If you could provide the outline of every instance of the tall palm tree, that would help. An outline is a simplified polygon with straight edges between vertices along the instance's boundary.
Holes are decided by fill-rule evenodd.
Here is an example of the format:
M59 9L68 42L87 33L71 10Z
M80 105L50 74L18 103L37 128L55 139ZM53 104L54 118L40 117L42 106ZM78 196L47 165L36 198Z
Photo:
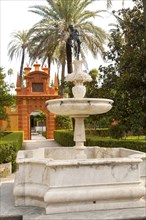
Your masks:
M71 57L69 58L71 54L70 47L68 49L66 44L68 40L70 35L70 31L69 26L71 24L79 31L80 35L80 39L82 43L82 47L81 54L82 58L85 59L85 52L90 51L95 58L98 52L102 54L104 50L103 45L105 41L106 37L106 32L92 23L91 18L98 16L101 11L91 11L86 9L90 4L97 0L71 0L73 1L65 0L47 0L47 6L43 6L39 5L33 6L30 7L30 11L39 15L43 18L36 24L33 27L30 31L31 35L31 42L33 46L34 44L33 50L30 57L36 58L37 56L41 57L42 55L46 60L48 56L50 60L57 56L57 52L59 47L61 60L63 67L65 61L68 60L68 73L72 73L72 62ZM62 53L61 51L66 51L66 53Z
M14 57L14 55L16 59L20 58L21 59L20 70L20 78L21 88L23 84L23 69L25 57L28 50L29 40L29 35L27 30L23 30L21 31L20 30L12 32L11 37L12 35L12 39L8 45L8 56L10 57L11 61Z

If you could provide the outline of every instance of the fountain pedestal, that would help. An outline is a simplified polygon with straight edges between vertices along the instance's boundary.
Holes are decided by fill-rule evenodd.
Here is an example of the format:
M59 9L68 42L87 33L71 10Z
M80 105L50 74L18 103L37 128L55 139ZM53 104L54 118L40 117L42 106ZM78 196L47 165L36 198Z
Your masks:
M76 116L78 115L74 116L72 116L75 120L74 136L75 145L74 147L76 150L76 157L74 158L79 159L87 159L87 156L84 151L86 147L84 145L85 140L86 142L85 130L84 121L85 117L88 117L88 115L84 115L84 117L81 115Z

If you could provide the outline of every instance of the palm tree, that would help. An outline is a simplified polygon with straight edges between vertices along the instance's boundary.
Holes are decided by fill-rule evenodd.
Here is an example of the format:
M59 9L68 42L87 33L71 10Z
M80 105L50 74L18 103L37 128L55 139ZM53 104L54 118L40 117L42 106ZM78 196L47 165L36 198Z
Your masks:
M81 54L82 57L85 61L85 52L90 51L95 58L98 52L102 54L104 50L103 45L105 41L106 37L106 32L92 23L91 18L99 16L100 11L94 11L87 10L87 6L97 0L74 0L70 1L66 0L46 0L48 5L44 6L38 5L30 7L30 11L39 15L43 18L36 24L33 27L30 31L31 37L31 43L33 49L31 52L31 58L36 59L36 57L43 57L44 61L49 57L50 63L52 59L59 59L64 68L67 59L68 67L68 73L72 73L72 64L71 47L67 47L67 42L70 36L70 32L69 25L71 24L79 31L80 35L80 39L82 43ZM66 53L62 52L66 50Z
M8 45L8 55L12 61L13 57L14 58L15 55L16 59L21 57L20 74L20 80L21 86L22 88L23 80L23 70L24 62L26 54L27 50L28 52L29 39L29 35L27 30L22 30L24 31L16 31L12 32L11 37L12 35L12 39L11 41Z

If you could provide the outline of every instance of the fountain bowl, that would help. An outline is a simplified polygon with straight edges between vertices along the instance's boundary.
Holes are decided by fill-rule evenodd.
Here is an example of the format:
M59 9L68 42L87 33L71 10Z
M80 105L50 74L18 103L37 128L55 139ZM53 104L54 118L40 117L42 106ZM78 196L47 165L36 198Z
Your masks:
M109 99L97 98L65 98L61 99L55 99L47 101L46 102L47 109L51 112L55 114L64 115L71 115L69 116L76 115L87 115L100 114L108 112L112 107L113 100Z

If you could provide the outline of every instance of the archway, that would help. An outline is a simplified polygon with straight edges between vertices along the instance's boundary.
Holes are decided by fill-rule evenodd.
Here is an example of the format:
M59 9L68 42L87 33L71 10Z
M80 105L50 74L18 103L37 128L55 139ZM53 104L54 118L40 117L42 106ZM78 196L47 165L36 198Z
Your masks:
M39 110L34 110L36 111L31 112L30 117L30 139L36 139L39 137L37 136L44 137L46 138L46 126L47 128L46 119L46 115L43 111Z
M56 74L55 76L54 83L54 87L49 86L50 84L50 76L48 68L43 68L41 72L40 68L40 64L37 63L33 66L35 67L34 71L29 71L32 69L29 67L27 67L23 70L25 70L25 74L24 79L26 80L26 84L24 88L21 88L20 83L20 79L18 75L17 82L16 93L17 91L16 97L18 116L18 130L23 131L24 133L24 139L26 140L30 140L31 138L30 134L31 134L32 127L36 127L35 122L34 116L30 116L32 112L38 111L42 111L45 114L46 118L46 138L49 139L54 139L55 121L54 114L48 111L45 105L46 101L56 98L60 98L60 96L58 96L58 84Z

